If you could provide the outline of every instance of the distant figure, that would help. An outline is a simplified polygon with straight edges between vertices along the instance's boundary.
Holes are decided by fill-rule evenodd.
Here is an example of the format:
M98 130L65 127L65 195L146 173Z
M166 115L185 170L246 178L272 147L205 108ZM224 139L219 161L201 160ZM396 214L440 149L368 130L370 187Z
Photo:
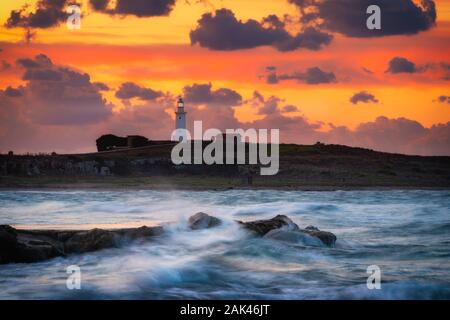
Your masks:
M186 129L186 116L187 112L185 112L184 107L184 103L182 97L180 96L177 103L177 111L175 112L176 116L176 130L179 131L178 137L178 141L180 141L187 140Z

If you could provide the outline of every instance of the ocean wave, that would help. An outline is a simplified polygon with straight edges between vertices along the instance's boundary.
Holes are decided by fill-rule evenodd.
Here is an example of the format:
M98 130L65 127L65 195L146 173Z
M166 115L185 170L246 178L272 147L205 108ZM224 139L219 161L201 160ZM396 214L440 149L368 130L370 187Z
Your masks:
M142 191L38 192L0 192L0 223L25 223L33 225L123 223L140 221L165 222L166 233L154 241L31 264L13 264L0 266L0 299L278 299L450 299L450 274L447 261L450 256L450 207L447 191L366 191L314 192L259 190L204 191L193 194L189 191ZM274 231L261 239L242 229L235 221L271 218L278 214L286 214L302 228L313 225L336 234L338 239L334 248L325 247L315 238L282 230ZM199 210L221 218L223 223L217 228L193 231L188 227L187 218ZM79 265L82 271L82 290L67 291L65 284L67 277L66 266ZM366 285L367 269L371 264L381 267L381 290L369 290Z

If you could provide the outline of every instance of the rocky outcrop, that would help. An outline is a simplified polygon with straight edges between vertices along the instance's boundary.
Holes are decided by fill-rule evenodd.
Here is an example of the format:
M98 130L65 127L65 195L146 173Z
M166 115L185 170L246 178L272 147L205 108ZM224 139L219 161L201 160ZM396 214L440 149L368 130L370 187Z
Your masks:
M11 263L24 263L41 261L61 256L65 256L68 254L90 252L108 248L118 247L126 242L148 239L163 233L163 227L146 227L111 230L96 229L84 231L76 230L67 231L49 230L19 230L7 225L0 225L0 264Z
M297 244L301 244L309 246L324 246L324 244L319 238L315 237L303 232L298 231L300 230L294 231L284 230L282 228L276 229L270 231L262 237L264 238L291 243Z
M313 226L309 226L304 229L300 229L291 219L284 215L278 215L271 219L246 222L238 221L243 227L255 233L260 236L264 236L267 238L271 238L279 240L292 241L300 238L308 240L308 238L303 237L306 235L320 240L324 244L328 246L334 246L336 240L336 236L330 232L320 230ZM311 243L311 238L308 243ZM282 231L284 232L277 232Z
M211 228L217 226L221 224L221 220L215 217L214 217L202 212L199 212L189 218L188 223L190 228L194 230L209 228Z
M22 234L17 230L7 225L0 225L0 264L15 262L33 262L40 261L63 255L64 256L63 247L56 242L44 236L33 237L32 235Z
M325 245L330 246L334 246L335 243L337 239L335 235L333 233L325 231L322 231L317 228L313 226L309 226L302 230L301 231L315 237L319 238Z
M261 236L263 236L270 231L274 229L277 229L282 227L288 230L299 230L299 227L290 219L284 215L278 215L272 219L264 220L260 220L248 222L237 221L247 229L252 231L256 233Z
M103 229L81 230L19 230L7 225L0 225L0 264L13 263L23 263L36 262L72 254L90 252L110 248L119 247L126 243L134 241L145 241L163 233L163 227L147 227L107 230ZM321 245L334 246L337 237L330 232L322 231L312 225L302 229L285 215L278 215L271 219L246 222L238 221L241 226L259 236L276 240L292 242L300 242L310 245ZM196 230L216 227L223 222L219 219L202 212L199 212L189 218L188 222L191 229Z

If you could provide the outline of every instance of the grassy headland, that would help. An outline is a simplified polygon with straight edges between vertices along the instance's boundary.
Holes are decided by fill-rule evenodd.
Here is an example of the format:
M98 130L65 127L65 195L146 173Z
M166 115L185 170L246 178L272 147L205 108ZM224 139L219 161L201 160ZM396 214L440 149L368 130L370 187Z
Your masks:
M175 167L170 161L170 152L173 145L165 145L154 148L139 148L109 152L74 155L0 156L0 167L3 172L0 177L0 187L9 189L26 188L36 189L43 188L58 188L66 189L75 188L120 189L129 188L144 189L148 188L163 189L196 189L259 188L318 190L382 188L450 188L450 157L433 157L413 156L378 152L366 149L324 144L308 145L282 144L280 148L280 170L276 176L259 176L259 168L254 166L208 166L204 165Z

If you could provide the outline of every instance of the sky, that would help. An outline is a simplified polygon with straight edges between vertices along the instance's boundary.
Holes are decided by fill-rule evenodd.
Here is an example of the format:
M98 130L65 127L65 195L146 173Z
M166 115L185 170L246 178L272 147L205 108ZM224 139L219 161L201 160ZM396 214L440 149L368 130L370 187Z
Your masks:
M0 152L32 153L45 152L74 153L96 151L95 140L102 134L111 133L124 136L138 134L154 139L168 139L173 129L177 95L184 96L189 127L194 120L203 120L203 128L252 128L279 129L281 142L309 144L317 142L343 144L389 152L425 155L450 155L450 0L159 0L3 0L0 9ZM366 28L367 6L377 4L381 10L381 30L370 30ZM72 29L67 26L67 7L76 3L81 9L81 29Z

